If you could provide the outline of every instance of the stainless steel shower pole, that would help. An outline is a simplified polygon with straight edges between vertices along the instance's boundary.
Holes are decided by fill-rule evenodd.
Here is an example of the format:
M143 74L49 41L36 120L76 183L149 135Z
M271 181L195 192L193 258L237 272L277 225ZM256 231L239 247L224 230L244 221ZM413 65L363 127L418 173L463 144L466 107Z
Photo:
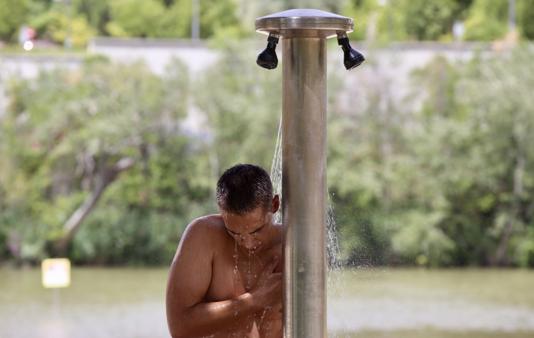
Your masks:
M317 10L290 10L256 19L256 29L260 32L274 34L282 38L283 54L283 98L282 137L283 147L282 170L282 202L283 222L286 228L284 254L284 334L286 338L327 338L326 316L326 126L326 39L340 33L351 32L353 25L352 19Z
M326 337L326 286L325 282L326 246L325 238L326 155L326 39L318 37L297 37L283 40L283 95L282 140L283 144L282 169L283 223L287 225L285 244L285 319L286 337Z

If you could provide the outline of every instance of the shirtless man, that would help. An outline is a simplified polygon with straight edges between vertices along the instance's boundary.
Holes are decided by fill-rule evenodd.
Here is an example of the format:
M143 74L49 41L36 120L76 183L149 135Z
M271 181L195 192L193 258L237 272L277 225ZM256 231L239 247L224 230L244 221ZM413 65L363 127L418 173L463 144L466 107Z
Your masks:
M208 215L194 220L186 227L170 269L166 296L167 318L169 329L173 338L190 337L282 338L282 290L281 255L282 225L273 223L273 214L278 210L280 202L277 195L273 196L272 184L268 174L260 167L247 164L241 164L228 169L220 178L217 184L217 202L220 214Z

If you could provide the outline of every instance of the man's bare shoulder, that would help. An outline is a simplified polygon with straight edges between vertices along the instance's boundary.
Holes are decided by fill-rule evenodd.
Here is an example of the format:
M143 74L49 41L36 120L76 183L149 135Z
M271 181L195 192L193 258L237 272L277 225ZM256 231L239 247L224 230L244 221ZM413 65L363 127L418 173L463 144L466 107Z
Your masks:
M196 218L188 224L182 235L173 260L173 265L179 262L187 266L192 261L197 262L200 257L209 257L213 258L216 253L225 239L224 237L224 223L221 216L216 214Z
M212 215L208 215L197 218L190 222L184 232L183 236L183 240L192 241L196 241L200 240L208 245L213 245L218 240L220 240L220 236L225 234L224 229L224 222L220 214L213 214Z

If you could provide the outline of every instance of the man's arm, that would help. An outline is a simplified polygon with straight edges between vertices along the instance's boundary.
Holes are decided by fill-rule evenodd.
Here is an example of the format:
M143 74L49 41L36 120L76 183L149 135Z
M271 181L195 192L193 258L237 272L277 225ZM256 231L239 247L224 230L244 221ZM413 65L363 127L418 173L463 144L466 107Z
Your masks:
M265 287L259 292L246 293L235 298L216 302L203 302L205 296L211 283L214 239L209 233L214 229L209 229L210 225L200 221L194 221L185 231L171 267L167 288L166 302L167 306L167 319L170 332L173 338L184 337L194 337L208 335L228 329L238 321L262 309L276 286L276 280L269 289ZM280 280L280 276L274 276L270 279L276 279Z

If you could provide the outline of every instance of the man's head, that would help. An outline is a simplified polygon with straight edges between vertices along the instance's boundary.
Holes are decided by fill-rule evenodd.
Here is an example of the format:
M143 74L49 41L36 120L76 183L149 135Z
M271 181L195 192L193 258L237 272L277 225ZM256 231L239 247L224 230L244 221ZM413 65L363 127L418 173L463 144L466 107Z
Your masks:
M242 246L250 250L258 248L261 246L263 240L267 239L269 229L272 224L272 215L279 209L279 201L278 196L273 196L273 187L269 176L265 170L258 166L249 164L238 164L225 171L218 181L217 186L217 203L221 212L228 233Z

